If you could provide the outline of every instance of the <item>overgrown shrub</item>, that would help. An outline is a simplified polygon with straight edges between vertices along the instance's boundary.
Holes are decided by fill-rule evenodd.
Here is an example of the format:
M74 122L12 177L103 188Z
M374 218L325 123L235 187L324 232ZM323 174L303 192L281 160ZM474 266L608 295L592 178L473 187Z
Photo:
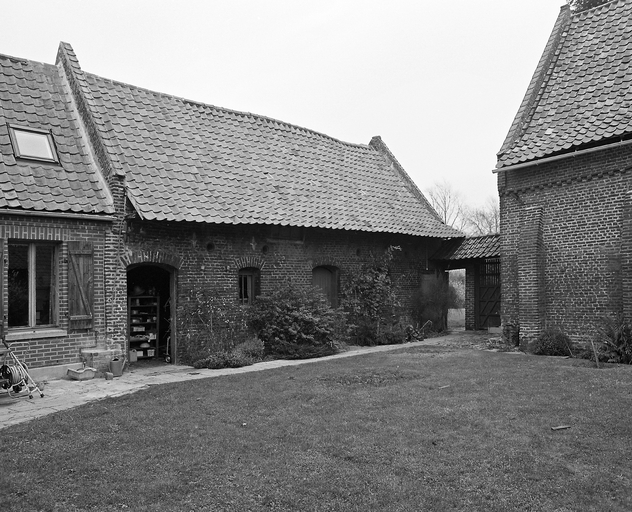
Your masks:
M625 364L632 364L632 327L622 314L616 314L617 315L603 317L600 322L597 328L596 342L598 345L598 352L601 360L602 358L609 362Z
M399 328L394 328L390 330L386 330L382 331L378 337L377 342L378 345L385 345L402 344L408 340L408 336L407 332L403 329Z
M532 346L532 352L537 355L558 356L573 356L571 339L558 328L547 328L540 334Z
M428 282L413 295L411 313L412 318L418 325L422 326L428 321L432 322L433 330L439 331L444 331L447 327L447 319L448 309L455 307L458 303L458 294L454 287L449 284L444 278L438 276L438 278Z
M502 340L506 343L511 346L516 346L516 347L520 345L520 325L518 321L514 320L503 319L502 324Z
M342 287L342 296L341 305L348 314L349 327L351 342L360 345L368 345L387 344L388 340L399 339L399 334L394 333L403 330L399 326L399 320L398 309L400 305L396 295L389 271L389 265L394 256L394 252L401 249L396 246L391 246L379 257L374 256L358 270L347 275ZM402 333L402 341L406 335Z
M264 350L263 343L259 340L255 338L242 343L236 346L231 350L223 350L210 355L193 363L194 368L208 368L213 369L230 368L234 368L252 365L263 360L264 356Z
M289 283L282 283L267 295L261 295L249 309L248 324L263 342L265 355L288 359L298 359L319 357L336 353L336 332L340 325L342 312L331 308L326 298L318 287L299 288Z
M182 361L190 364L209 357L214 354L230 352L235 346L247 340L251 336L246 323L246 309L233 300L215 290L193 287L182 295L187 298L178 302L178 320L179 330L182 334L179 339L180 356Z

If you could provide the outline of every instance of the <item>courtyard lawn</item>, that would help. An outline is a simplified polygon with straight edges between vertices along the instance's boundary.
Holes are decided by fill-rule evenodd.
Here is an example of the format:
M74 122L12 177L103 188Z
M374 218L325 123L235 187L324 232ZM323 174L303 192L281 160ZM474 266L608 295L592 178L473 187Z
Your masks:
M156 387L124 397L105 400L0 431L0 504L3 511L381 511L632 511L632 367L611 367L599 370L575 360L442 347L412 348L266 371Z

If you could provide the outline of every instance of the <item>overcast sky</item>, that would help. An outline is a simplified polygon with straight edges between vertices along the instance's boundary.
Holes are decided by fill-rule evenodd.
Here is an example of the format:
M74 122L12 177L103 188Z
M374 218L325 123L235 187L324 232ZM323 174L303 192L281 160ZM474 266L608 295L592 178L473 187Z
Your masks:
M210 104L264 115L314 130L348 142L367 144L373 136L379 134L422 191L446 178L472 207L483 203L490 196L497 196L494 169L497 153L515 115L564 0L377 0L106 0L5 0L1 5L0 53L54 64L59 41L71 43L84 70L108 78Z

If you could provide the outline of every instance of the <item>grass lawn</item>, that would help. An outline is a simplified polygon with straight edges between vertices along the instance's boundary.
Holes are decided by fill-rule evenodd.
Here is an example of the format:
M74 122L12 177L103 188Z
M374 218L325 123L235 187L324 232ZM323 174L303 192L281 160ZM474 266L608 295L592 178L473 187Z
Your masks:
M444 347L412 348L261 372L155 387L132 395L105 400L0 431L0 507L2 511L167 511L445 511L632 511L632 367L591 368L579 361ZM550 428L562 425L571 428L555 431Z

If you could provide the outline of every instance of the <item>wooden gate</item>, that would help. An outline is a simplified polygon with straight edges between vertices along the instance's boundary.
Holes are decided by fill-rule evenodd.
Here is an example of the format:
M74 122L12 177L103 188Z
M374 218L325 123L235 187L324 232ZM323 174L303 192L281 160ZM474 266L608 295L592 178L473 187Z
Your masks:
M476 296L475 305L476 303L476 329L481 329L500 326L501 287L500 286L500 258L487 258L477 265L476 270L475 292Z

